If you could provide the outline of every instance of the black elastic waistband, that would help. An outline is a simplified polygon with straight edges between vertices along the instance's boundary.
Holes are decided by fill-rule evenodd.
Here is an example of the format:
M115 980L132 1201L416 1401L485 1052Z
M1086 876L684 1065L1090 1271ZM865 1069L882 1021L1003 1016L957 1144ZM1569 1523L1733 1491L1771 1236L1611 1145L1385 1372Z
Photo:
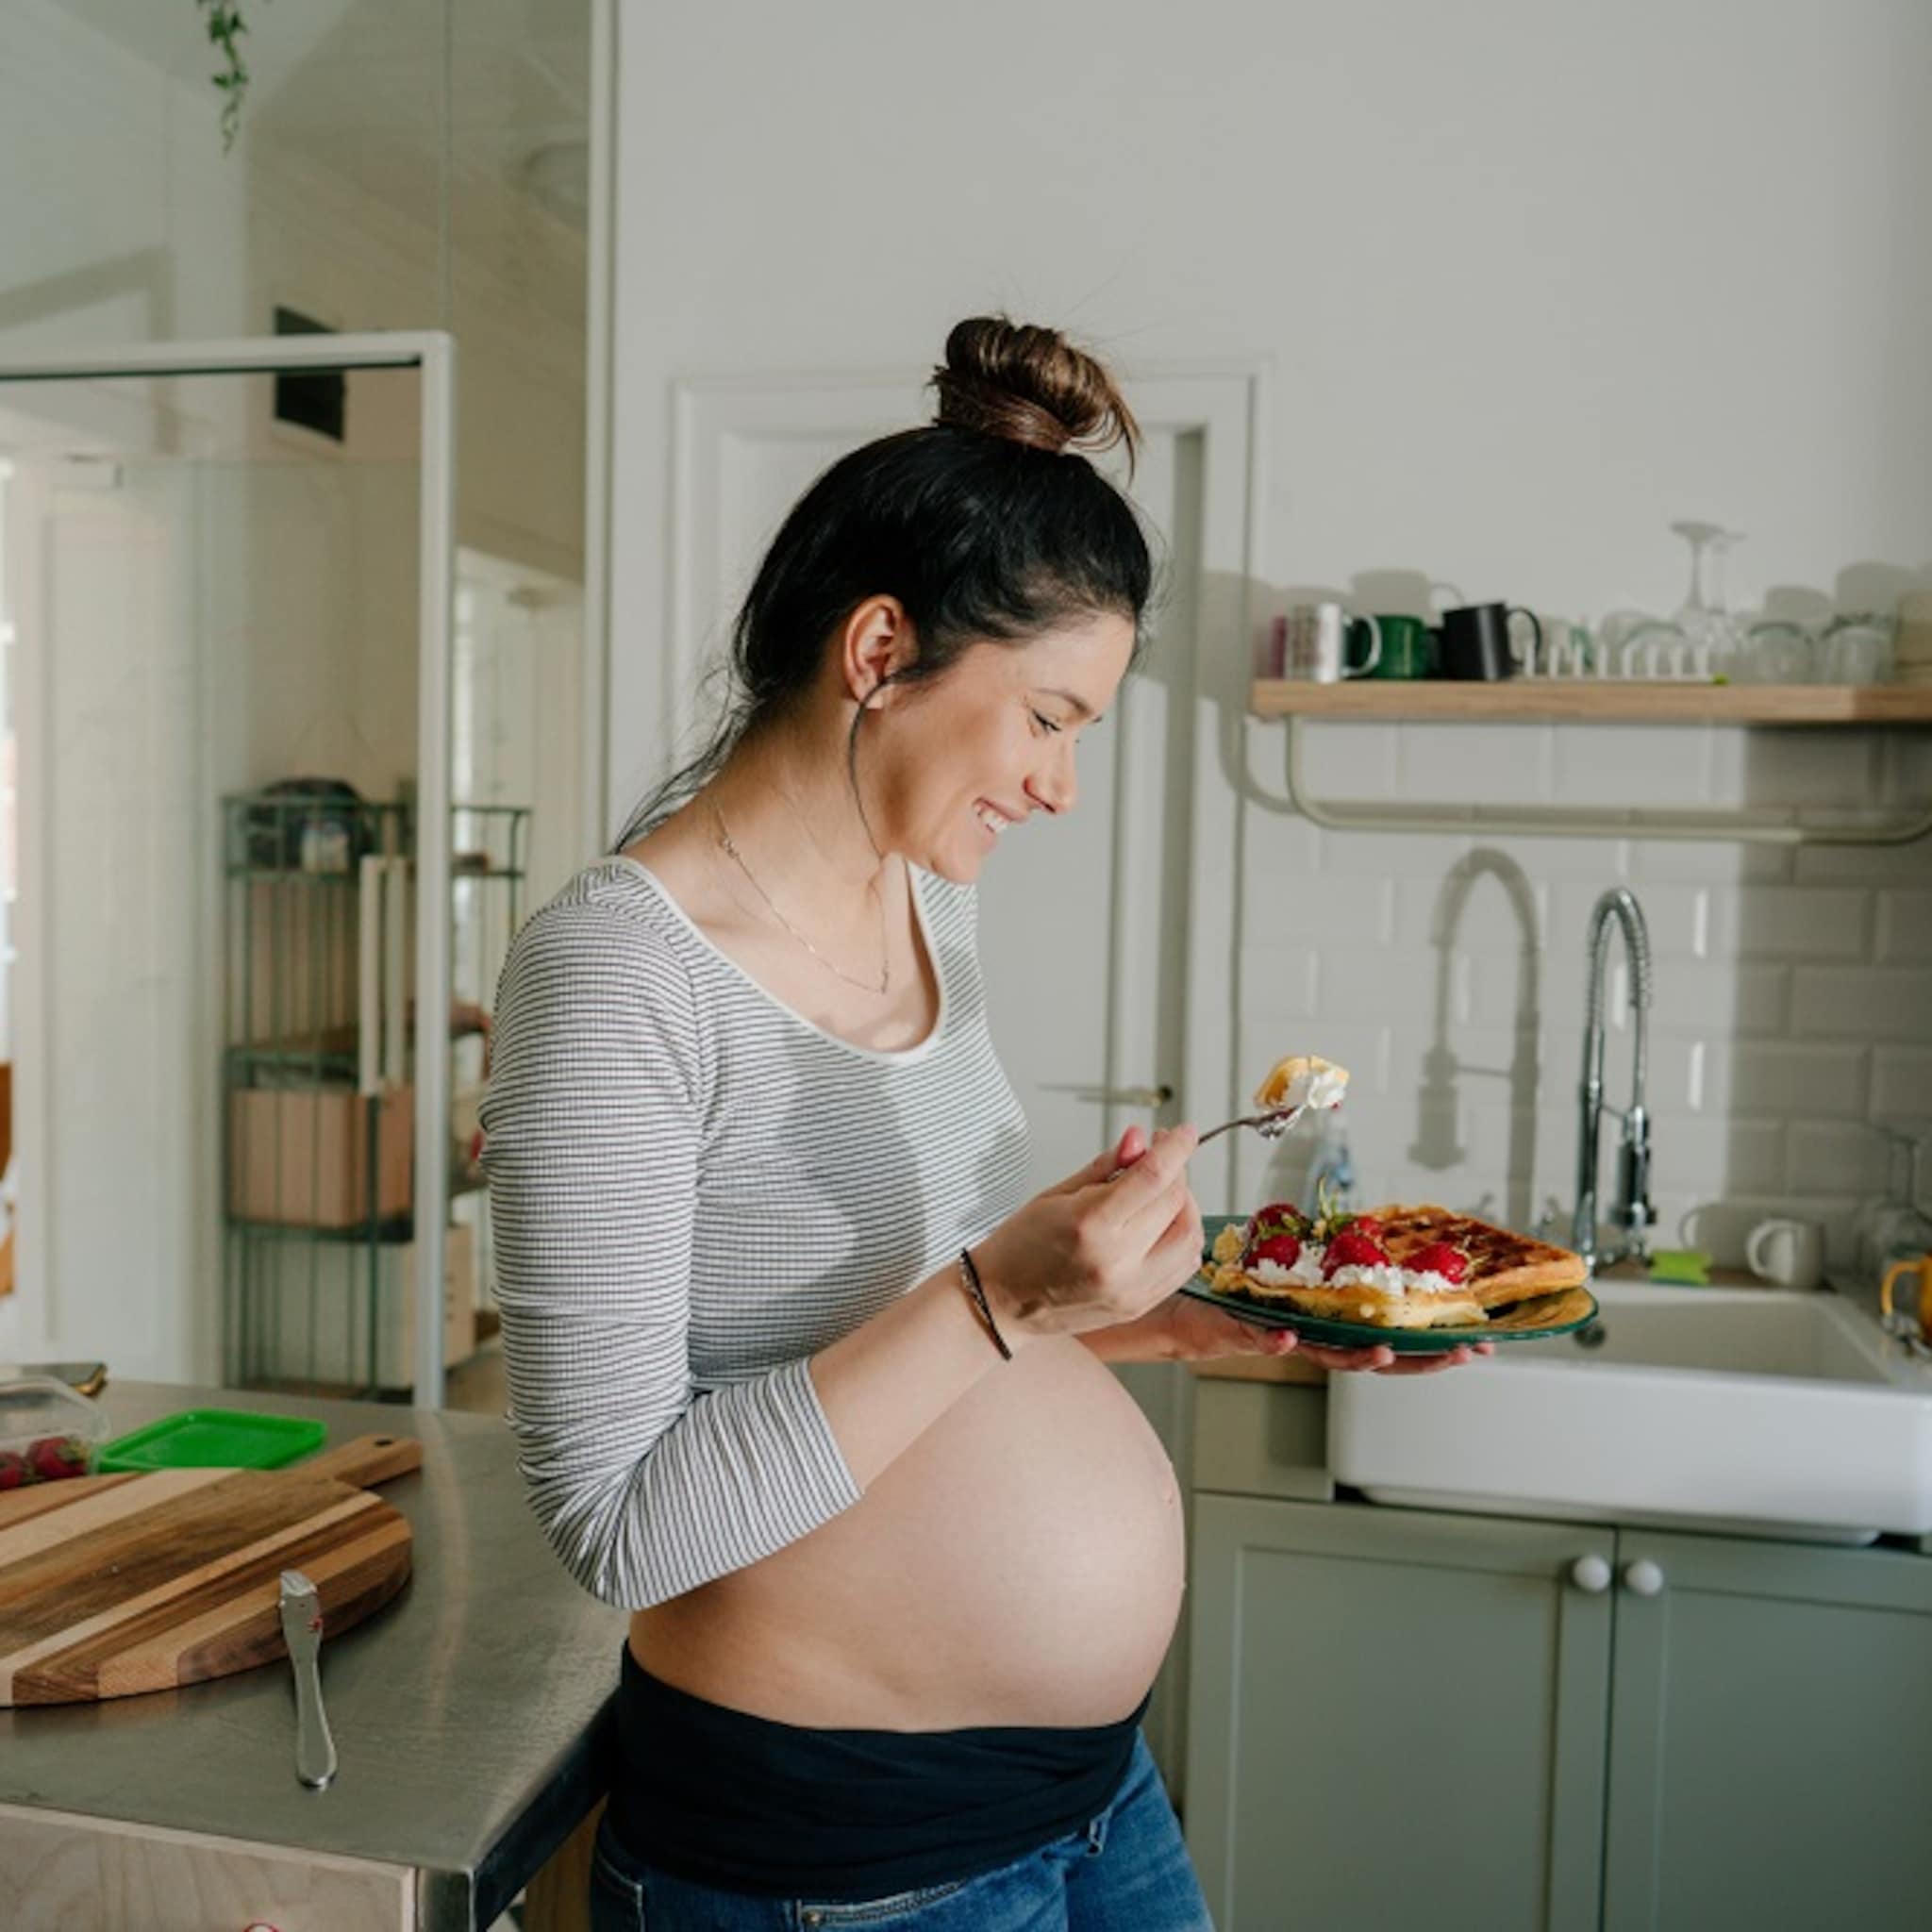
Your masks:
M636 1857L691 1882L766 1896L865 1899L989 1872L1083 1825L1107 1807L1125 1774L1148 1699L1122 1721L1095 1727L993 1726L934 1732L811 1728L791 1725L717 1706L658 1679L641 1667L624 1645L618 1710L618 1757L608 1806L611 1830Z

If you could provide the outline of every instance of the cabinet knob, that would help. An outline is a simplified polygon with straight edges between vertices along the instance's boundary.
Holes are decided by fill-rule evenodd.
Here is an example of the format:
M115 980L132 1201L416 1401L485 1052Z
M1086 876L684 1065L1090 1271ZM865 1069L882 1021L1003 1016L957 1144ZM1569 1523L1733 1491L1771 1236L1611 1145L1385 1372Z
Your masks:
M1636 1559L1625 1566L1623 1574L1624 1586L1636 1595L1654 1598L1663 1591L1665 1579L1660 1567L1650 1559Z
M1601 1555L1591 1553L1577 1557L1571 1566L1570 1576L1574 1587L1588 1593L1596 1594L1605 1592L1610 1585L1613 1574L1609 1562Z

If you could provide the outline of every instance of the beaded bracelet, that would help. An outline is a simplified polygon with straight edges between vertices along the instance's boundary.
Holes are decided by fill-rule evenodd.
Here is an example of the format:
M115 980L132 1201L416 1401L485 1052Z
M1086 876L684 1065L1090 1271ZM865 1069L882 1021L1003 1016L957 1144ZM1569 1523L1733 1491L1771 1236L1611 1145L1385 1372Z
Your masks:
M980 1317L1002 1357L1008 1360L1012 1360L1012 1352L998 1329L975 1265L968 1250L962 1248L959 1258L962 1282L976 1306Z

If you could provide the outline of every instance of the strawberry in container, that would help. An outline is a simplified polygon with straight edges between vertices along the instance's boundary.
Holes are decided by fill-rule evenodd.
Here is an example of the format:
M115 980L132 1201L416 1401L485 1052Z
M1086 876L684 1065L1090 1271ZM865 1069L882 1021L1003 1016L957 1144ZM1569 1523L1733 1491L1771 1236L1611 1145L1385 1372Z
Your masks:
M0 1380L0 1492L92 1473L100 1446L110 1433L108 1416L102 1407L56 1379L41 1375Z

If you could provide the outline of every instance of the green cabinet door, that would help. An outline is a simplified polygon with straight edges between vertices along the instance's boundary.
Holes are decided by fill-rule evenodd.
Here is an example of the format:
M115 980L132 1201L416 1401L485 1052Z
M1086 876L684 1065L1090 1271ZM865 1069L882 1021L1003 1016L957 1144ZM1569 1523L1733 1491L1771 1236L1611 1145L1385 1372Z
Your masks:
M1608 1528L1198 1494L1192 1562L1186 1830L1220 1932L1593 1932L1598 1924L1614 1536Z
M1924 1932L1932 1915L1932 1558L1896 1551L1827 1548L1627 1529L1620 1531L1606 1860L1605 1932Z

